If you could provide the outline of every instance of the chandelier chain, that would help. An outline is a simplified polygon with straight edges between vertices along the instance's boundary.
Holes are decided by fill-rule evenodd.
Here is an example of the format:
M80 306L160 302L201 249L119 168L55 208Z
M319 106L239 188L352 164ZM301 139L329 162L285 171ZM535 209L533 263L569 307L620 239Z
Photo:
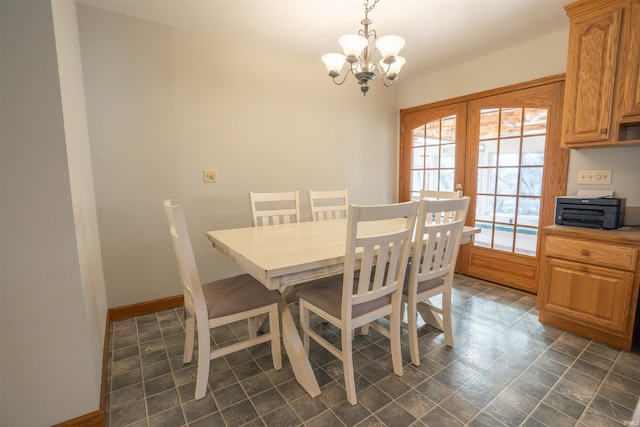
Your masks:
M365 19L368 19L368 13L369 13L374 9L376 5L380 0L374 0L373 4L370 7L369 4L370 0L365 0L364 7L365 5Z

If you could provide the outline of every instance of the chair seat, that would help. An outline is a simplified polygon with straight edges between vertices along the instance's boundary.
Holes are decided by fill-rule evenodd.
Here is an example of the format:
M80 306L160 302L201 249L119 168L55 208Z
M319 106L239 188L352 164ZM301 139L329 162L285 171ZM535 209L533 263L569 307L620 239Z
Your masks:
M341 275L314 282L313 285L303 287L296 292L298 297L305 300L335 317L341 320L342 293L343 278ZM389 295L361 304L353 305L352 310L352 318L356 318L362 315L373 311L390 303L390 296Z
M207 283L202 286L204 296L207 306L209 318L220 317L238 313L269 305L280 301L280 293L274 290L269 290L254 278L248 274L243 274Z
M417 285L417 293L418 295L423 293L441 286L444 284L444 277L435 277L435 278L420 282ZM408 285L405 280L405 286L403 286L403 294L408 296Z

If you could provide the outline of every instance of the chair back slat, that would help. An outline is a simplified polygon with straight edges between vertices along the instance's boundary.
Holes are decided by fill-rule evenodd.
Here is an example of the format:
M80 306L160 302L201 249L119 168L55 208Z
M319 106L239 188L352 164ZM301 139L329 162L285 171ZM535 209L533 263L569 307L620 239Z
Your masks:
M345 218L347 217L348 209L348 191L346 189L342 190L318 191L309 190L308 194L312 220L317 221Z
M252 217L252 226L259 226L294 223L299 222L300 218L299 209L299 199L297 190L289 192L261 193L249 192Z

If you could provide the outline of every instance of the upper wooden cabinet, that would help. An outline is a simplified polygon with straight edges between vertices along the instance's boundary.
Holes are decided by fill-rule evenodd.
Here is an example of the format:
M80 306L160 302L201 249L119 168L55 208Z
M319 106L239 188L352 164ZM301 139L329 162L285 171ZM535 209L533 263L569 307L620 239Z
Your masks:
M572 148L602 146L613 144L640 144L640 0L581 0L565 7L570 20L569 45L563 113L563 146Z

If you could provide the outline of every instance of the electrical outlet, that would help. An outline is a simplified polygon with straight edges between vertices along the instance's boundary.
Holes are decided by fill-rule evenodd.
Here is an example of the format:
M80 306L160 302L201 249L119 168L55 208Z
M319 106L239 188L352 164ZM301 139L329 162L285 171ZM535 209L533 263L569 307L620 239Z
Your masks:
M593 184L610 185L612 178L612 170L579 170L577 184Z
M217 170L215 169L206 169L204 170L203 171L203 182L206 183L217 183Z

